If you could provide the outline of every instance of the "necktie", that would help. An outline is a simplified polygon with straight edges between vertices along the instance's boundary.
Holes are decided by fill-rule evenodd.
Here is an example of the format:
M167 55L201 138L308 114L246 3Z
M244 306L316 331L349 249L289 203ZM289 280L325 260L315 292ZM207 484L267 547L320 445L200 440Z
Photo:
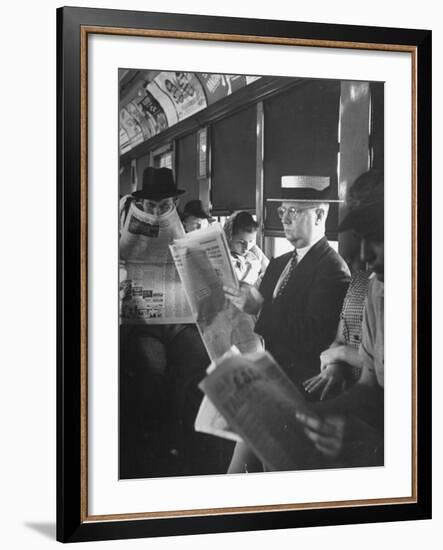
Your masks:
M295 249L292 254L291 258L284 271L282 274L282 278L278 281L277 285L277 289L275 294L274 299L277 299L283 292L289 280L294 269L297 265L297 252Z

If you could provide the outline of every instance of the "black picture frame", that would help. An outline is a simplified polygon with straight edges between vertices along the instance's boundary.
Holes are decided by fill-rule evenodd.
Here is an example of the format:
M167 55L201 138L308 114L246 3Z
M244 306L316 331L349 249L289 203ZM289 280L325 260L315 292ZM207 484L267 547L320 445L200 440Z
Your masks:
M290 528L297 527L429 519L431 515L431 206L431 31L406 29L247 19L70 7L57 9L57 210L57 303L57 540L67 542ZM414 58L415 80L413 90L415 96L413 130L413 177L415 182L413 236L415 273L413 278L415 359L414 402L415 493L412 499L356 505L319 507L241 512L227 510L222 513L195 513L179 517L121 518L89 518L87 512L87 482L85 429L87 420L86 375L87 328L85 312L87 305L87 261L85 251L87 232L86 145L85 94L82 85L82 60L87 59L84 38L94 29L115 34L123 29L136 34L147 30L174 34L203 33L206 39L223 40L239 40L243 37L254 37L259 42L266 38L272 43L293 43L331 47L375 48L380 45L392 50L410 51Z

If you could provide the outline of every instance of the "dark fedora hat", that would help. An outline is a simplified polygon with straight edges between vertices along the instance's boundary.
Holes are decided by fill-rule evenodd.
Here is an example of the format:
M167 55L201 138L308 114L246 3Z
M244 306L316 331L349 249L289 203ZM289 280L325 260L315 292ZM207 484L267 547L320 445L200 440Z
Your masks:
M174 197L180 195L186 191L178 189L177 188L174 181L172 170L167 168L161 168L147 167L143 173L143 185L141 190L138 190L132 193L132 196L136 198L158 200L170 197Z
M208 220L212 219L211 215L204 209L201 200L195 199L197 200L192 200L187 202L184 207L183 212L183 217L192 216L203 219L208 219Z
M288 201L318 203L334 203L345 202L339 198L337 189L336 178L332 178L327 176L295 175L281 176L281 188L280 197L267 200L272 201Z
M345 217L339 225L338 231L341 232L353 229L362 236L370 234L383 234L384 230L384 177L382 172L377 170L371 169L358 177L350 189L347 201L349 210Z

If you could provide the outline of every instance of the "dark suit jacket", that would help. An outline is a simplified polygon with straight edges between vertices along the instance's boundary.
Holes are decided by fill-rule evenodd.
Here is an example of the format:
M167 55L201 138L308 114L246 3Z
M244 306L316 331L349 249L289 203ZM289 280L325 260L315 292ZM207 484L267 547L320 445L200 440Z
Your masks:
M264 338L266 348L275 358L297 385L306 379L320 373L320 353L330 345L334 339L344 298L350 278L349 270L345 262L330 246L326 238L322 238L309 251L293 271L284 291L277 299L273 300L272 296L279 277L290 258L291 252L272 260L267 269L260 287L260 291L264 298L263 306L254 330Z

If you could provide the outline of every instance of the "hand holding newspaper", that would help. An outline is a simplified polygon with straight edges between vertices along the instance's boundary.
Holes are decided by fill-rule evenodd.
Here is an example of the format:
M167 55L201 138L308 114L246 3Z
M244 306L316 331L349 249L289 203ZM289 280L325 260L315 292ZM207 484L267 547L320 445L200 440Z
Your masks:
M270 470L295 470L327 467L324 459L307 438L302 425L296 420L296 413L308 413L311 417L315 415L306 402L303 396L277 364L268 352L257 352L243 355L231 355L220 360L199 386L226 420L231 429L239 435Z

